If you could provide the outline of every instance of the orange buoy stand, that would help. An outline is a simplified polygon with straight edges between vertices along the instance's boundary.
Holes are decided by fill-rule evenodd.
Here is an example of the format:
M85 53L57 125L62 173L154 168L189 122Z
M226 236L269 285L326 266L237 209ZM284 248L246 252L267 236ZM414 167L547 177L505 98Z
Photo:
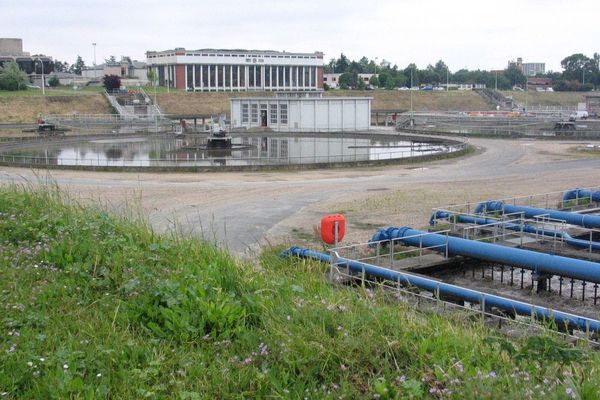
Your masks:
M345 232L345 217L340 214L336 214L332 215L328 215L323 217L321 221L321 236L323 241L328 244L334 244L336 240L336 234L335 230L337 221L337 240L339 243L343 239Z

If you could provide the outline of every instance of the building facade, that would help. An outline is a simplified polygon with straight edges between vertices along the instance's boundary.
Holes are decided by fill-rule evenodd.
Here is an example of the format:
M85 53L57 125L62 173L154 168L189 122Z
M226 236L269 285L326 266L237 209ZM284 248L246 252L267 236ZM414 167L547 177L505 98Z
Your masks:
M516 62L512 60L508 62L508 67L515 66L522 71L525 76L530 77L534 77L538 74L545 74L545 63L538 62L534 62L524 63L522 57L518 57Z
M297 53L251 50L226 50L204 49L191 51L183 48L158 52L152 51L146 52L148 69L156 71L159 85L194 91L316 91L323 89L323 53Z
M361 131L370 129L371 103L372 97L323 97L321 92L310 95L306 93L284 93L275 97L265 97L231 98L231 127L236 128L262 128L282 132L326 132Z
M100 79L106 75L116 75L123 79L137 79L143 84L147 83L147 67L146 63L135 60L132 61L129 57L122 57L121 61L109 62L89 67L84 67L82 71L82 76L89 79Z
M42 70L45 75L54 71L54 64L51 57L40 55L32 55L28 52L23 51L23 46L22 39L18 38L0 38L0 67L4 65L7 62L15 61L18 65L20 69L29 75L34 74L42 74Z

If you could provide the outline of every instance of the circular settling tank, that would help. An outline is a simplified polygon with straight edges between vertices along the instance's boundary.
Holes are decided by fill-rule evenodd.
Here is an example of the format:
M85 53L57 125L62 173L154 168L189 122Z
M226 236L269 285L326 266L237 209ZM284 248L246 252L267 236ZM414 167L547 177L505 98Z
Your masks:
M298 166L385 161L454 152L464 148L464 142L383 134L272 134L237 134L233 137L231 148L210 148L207 144L207 136L195 134L176 136L171 134L149 135L71 136L10 142L0 146L0 162L6 164L87 167L101 168L106 167L203 168L224 166L241 167L300 165Z

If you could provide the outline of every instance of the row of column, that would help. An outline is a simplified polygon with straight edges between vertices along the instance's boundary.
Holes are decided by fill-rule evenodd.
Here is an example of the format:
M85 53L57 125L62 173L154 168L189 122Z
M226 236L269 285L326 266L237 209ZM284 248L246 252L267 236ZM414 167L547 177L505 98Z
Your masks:
M186 88L191 90L212 91L237 91L251 89L294 90L317 90L317 71L315 66L280 66L214 65L194 64L185 66L185 76Z

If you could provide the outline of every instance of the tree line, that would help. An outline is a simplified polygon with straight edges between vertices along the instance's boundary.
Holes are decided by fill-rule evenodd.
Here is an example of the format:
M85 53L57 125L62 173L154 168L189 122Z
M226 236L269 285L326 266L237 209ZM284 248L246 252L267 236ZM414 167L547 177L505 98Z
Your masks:
M513 64L503 70L494 71L461 69L454 72L450 71L446 63L442 60L437 61L434 65L429 64L426 68L420 69L413 62L403 69L383 59L379 64L374 60L363 57L357 61L348 59L342 52L339 58L330 60L324 69L326 73L341 73L338 83L341 88L364 89L368 86L357 74L378 74L370 79L369 84L373 87L391 89L403 87L418 87L424 85L436 86L448 82L459 84L471 83L476 84L484 84L489 88L496 88L500 90L508 90L516 86L524 87L528 79L518 66ZM543 74L537 74L536 77L552 78L554 90L563 91L587 91L598 88L600 84L600 57L597 52L591 58L579 53L564 58L561 62L562 72L549 71Z

